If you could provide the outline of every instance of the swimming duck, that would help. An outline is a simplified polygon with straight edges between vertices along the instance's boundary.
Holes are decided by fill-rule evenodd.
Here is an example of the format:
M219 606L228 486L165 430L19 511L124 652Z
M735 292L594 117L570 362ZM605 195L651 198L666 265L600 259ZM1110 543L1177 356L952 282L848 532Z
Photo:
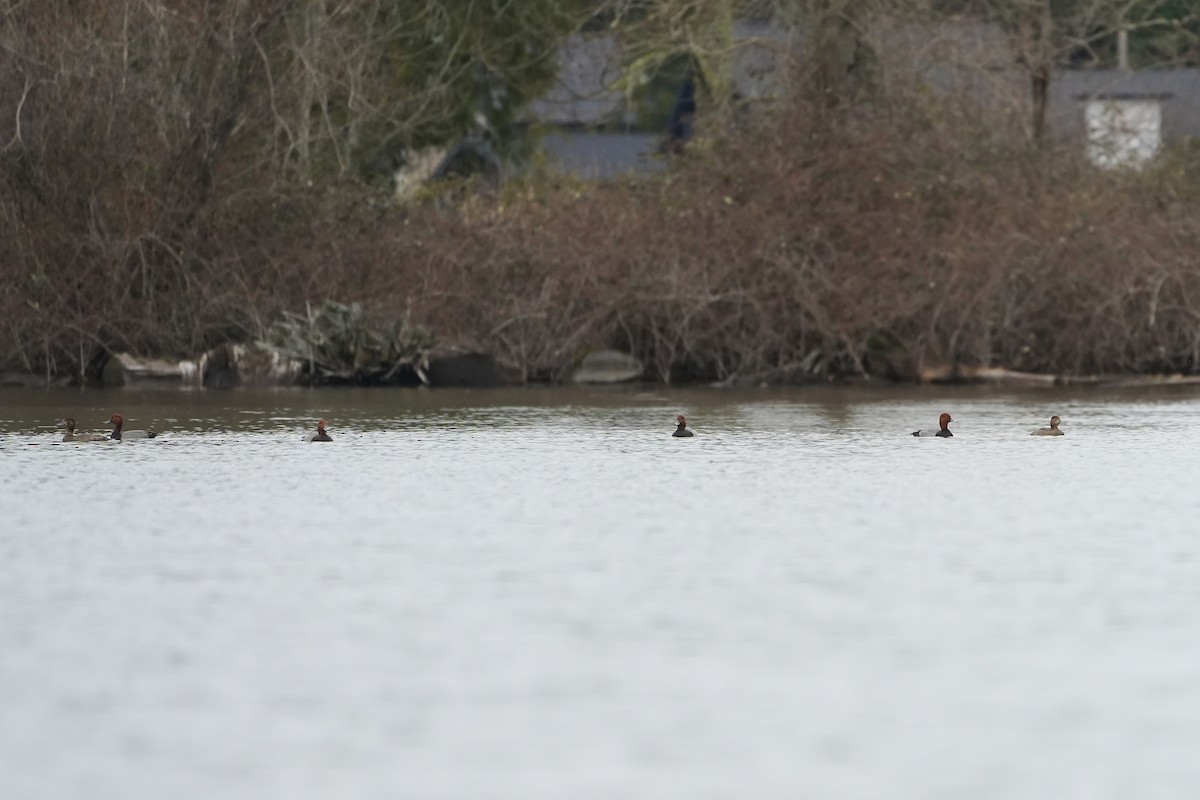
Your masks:
M939 428L936 432L929 429L914 431L911 435L919 437L930 437L934 436L944 438L948 438L954 436L948 428L948 424L953 421L949 413L942 413L939 418Z
M686 424L686 418L682 415L676 416L677 428L672 435L674 437L690 437L694 436L693 431L687 429Z
M63 442L84 442L109 441L109 437L102 434L84 433L75 434L76 422L73 418L68 417L62 419L57 423L57 427L66 429L62 439Z
M1030 435L1039 436L1063 436L1065 434L1059 427L1061 421L1059 415L1055 415L1050 418L1050 428L1040 428L1033 431Z
M135 430L123 431L124 419L120 414L113 414L107 422L115 427L111 435L111 440L122 441L128 439L135 439L152 438L156 436L156 432L144 430Z
M316 431L309 437L307 441L312 442L327 442L332 441L326 430L327 421L324 419L320 419L317 425Z

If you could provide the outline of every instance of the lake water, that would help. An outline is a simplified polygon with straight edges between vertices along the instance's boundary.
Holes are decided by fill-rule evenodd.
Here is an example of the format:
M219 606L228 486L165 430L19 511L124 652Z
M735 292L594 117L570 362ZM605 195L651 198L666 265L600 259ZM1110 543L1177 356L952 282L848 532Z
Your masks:
M977 389L753 391L550 391L0 392L0 480L7 493L0 533L0 796L5 800L181 800L727 798L1193 798L1200 789L1200 468L1200 389L1002 393ZM94 431L113 411L165 435L123 444L60 444L52 424L66 414ZM954 415L954 439L913 439L944 410ZM1029 437L1054 412L1063 416L1064 438ZM329 418L333 444L303 443L319 416ZM674 414L687 413L696 437L672 439Z

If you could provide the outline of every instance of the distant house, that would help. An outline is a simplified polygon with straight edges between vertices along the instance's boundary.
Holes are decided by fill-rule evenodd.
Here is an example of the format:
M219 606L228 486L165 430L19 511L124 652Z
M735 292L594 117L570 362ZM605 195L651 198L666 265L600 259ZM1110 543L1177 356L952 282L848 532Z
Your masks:
M1189 137L1200 138L1200 68L1178 68L1166 70L1062 70L1056 73L1050 85L1048 123L1056 135L1085 142L1089 159L1100 167L1140 167L1151 161L1163 146Z
M1081 142L1092 162L1103 168L1146 164L1165 145L1187 137L1200 137L1200 67L1148 71L1063 69L1056 71L1050 83L1046 121L1049 134L1061 140ZM551 130L543 139L544 153L553 168L583 177L603 179L629 173L652 173L666 169L662 151L670 149L671 129L647 130L613 85L621 75L621 50L612 36L572 36L559 51L561 69L556 86L529 108L530 119ZM963 98L997 135L1028 135L1031 100L1028 74L1020 65L1007 35L997 26L957 18L932 25L882 24L869 34L878 59L883 90L901 91L915 82L941 95ZM801 35L767 23L738 22L733 39L742 43L733 71L733 89L737 99L764 100L782 94L782 54L798 59ZM673 135L690 134L688 120L680 120ZM686 109L687 89L682 85L677 110Z
M614 36L571 36L559 50L560 73L555 87L529 107L529 118L550 131L543 138L543 150L552 168L583 177L605 179L628 173L652 173L666 169L663 153L691 135L690 116L694 109L693 86L682 80L671 119L658 130L648 129L613 86L621 74L621 49ZM882 24L867 34L878 57L884 90L918 82L941 94L972 98L976 112L988 114L988 128L997 132L1017 130L1023 125L1028 98L1028 80L1023 80L1004 33L998 27L959 19L930 26ZM735 21L733 36L738 48L731 75L733 100L750 103L768 101L784 95L788 63L800 60L804 32L768 22Z
M553 168L585 178L606 179L629 173L645 174L663 171L667 164L664 153L691 136L691 116L694 112L694 84L682 81L668 122L660 130L650 129L627 104L627 98L613 87L622 74L622 53L615 37L574 35L559 50L560 71L555 86L528 108L528 120L548 129L542 140L544 154ZM784 35L778 28L761 23L736 22L733 39L740 44L732 74L735 96L742 99L764 99L779 90L775 83L777 50L765 43L778 44Z
M558 57L560 67L555 87L530 105L528 115L531 120L550 130L542 139L543 151L551 167L561 172L589 179L606 179L629 173L646 173L662 170L664 162L654 157L660 138L657 134L635 131L636 120L626 109L623 95L612 87L621 75L621 54L615 37L573 35L560 47Z

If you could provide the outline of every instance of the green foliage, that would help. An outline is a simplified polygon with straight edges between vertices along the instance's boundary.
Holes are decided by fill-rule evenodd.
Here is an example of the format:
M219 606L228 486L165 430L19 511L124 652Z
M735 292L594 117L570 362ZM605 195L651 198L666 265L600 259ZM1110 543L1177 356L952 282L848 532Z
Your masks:
M1129 31L1129 63L1132 68L1149 68L1173 66L1200 66L1200 5L1193 0L1164 0L1163 2L1135 4L1126 21ZM1116 35L1105 36L1095 49L1103 64L1116 64Z
M1173 208L1185 203L1189 213L1200 200L1200 138L1185 138L1164 149L1154 161L1146 177L1155 186L1160 203Z
M625 92L629 105L650 112L665 122L664 101L671 83L683 75L694 74L701 96L701 105L713 120L726 117L732 98L732 77L735 52L733 37L733 22L743 8L755 3L736 0L616 0L612 4L612 27L626 52L627 65L617 87Z
M390 91L401 115L379 122L384 146L399 144L410 148L445 143L478 128L501 138L512 131L520 109L549 88L557 73L556 47L584 20L583 3L558 0L481 0L415 3L410 0L390 0L379 20L387 34L380 39L381 89Z
M697 73L697 62L686 54L674 54L663 59L634 66L634 70L643 69L638 80L630 84L627 96L641 130L660 133L666 130L670 116L679 95L682 84Z
M1200 63L1200 5L1193 0L1128 0L1118 3L1111 0L930 0L929 10L936 14L954 15L959 14L975 15L1002 23L1022 42L1027 60L1036 54L1048 63L1063 66L1115 66L1117 62L1117 33L1123 29L1128 33L1129 65L1133 68L1192 65Z
M322 165L344 170L352 164L359 174L387 176L404 161L405 151L432 146L446 146L469 134L485 137L501 152L521 133L518 118L521 108L548 89L557 74L557 49L565 37L587 20L591 2L577 0L372 0L350 6L328 7L318 0L301 1L289 15L288 37L275 41L276 67L291 78L284 87L297 95L296 101L278 105L306 118L283 121L289 130L308 130L312 146L305 168Z

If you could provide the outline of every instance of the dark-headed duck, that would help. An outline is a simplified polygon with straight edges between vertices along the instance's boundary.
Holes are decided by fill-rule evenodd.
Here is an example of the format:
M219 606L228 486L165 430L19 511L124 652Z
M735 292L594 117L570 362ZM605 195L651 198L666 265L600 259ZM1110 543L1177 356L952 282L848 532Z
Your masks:
M1050 428L1041 428L1033 431L1030 435L1039 436L1063 436L1065 434L1059 427L1061 421L1059 415L1055 415L1050 418Z
M675 437L691 437L695 434L685 426L687 426L685 417L681 415L676 416L677 427L671 436Z
M312 442L327 442L332 441L326 430L327 421L325 419L321 419L318 423L315 433L311 434L307 441Z
M111 435L111 440L122 441L129 439L136 439L153 438L157 433L145 430L123 430L124 420L123 416L119 414L113 414L107 422L115 427Z
M947 438L953 436L948 427L948 424L953 421L949 413L942 413L939 418L939 429L935 431L928 429L914 431L912 435L919 437L936 437Z
M109 437L102 434L86 433L75 433L76 422L73 418L67 417L59 421L57 427L66 429L62 439L63 442L84 442L109 441Z

